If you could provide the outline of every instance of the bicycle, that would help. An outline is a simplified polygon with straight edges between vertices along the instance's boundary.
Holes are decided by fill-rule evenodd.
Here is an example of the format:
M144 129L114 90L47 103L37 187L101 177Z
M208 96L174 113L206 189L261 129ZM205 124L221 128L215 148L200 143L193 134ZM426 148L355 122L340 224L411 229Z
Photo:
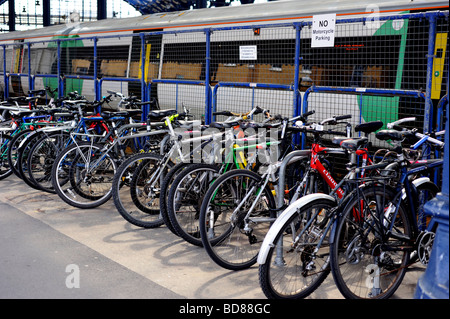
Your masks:
M197 159L208 158L211 154L204 154L205 146L224 137L224 132L220 130L211 134L201 135L209 126L194 126L195 122L180 121L180 117L185 117L186 113L178 113L174 110L163 110L149 112L149 117L157 120L162 118L169 132L163 140L166 150L161 155L153 153L138 154L124 162L115 176L113 183L113 196L116 207L125 220L139 227L150 228L158 227L166 223L169 229L173 230L167 216L163 211L161 203L162 194L167 195L167 189L162 191L162 185L168 186L170 182L165 178L171 173L173 178L196 157ZM216 128L222 130L236 125L239 119L233 117L233 120L222 124L216 123ZM190 146L188 152L182 153L186 146ZM261 108L255 108L252 112L261 112ZM175 132L174 126L182 130ZM130 188L122 188L123 183ZM200 134L195 136L192 134ZM166 184L162 183L166 180Z
M227 269L238 270L247 268L256 263L258 252L265 236L270 226L276 219L276 214L282 207L276 207L270 184L274 185L278 182L277 177L283 174L279 172L280 165L285 167L292 159L283 154L282 158L274 164L267 165L267 170L263 175L241 170L232 171L220 177L210 188L204 198L201 209L199 223L200 232L203 245L211 259L219 265ZM301 122L306 122L306 117L315 112L310 113L285 121L282 131L290 130L298 133L303 129L294 127L287 128L287 122L294 122L301 119ZM310 184L300 183L294 186L291 191L299 196L304 189L308 189ZM320 125L328 124L338 124L340 120L346 119L351 116L342 116L324 120ZM275 194L284 199L286 185L279 184ZM307 161L309 152L303 152L301 163ZM334 133L347 136L348 132L332 131ZM309 179L315 187L320 181L315 182ZM308 179L306 171L303 178ZM318 136L326 133L322 131ZM281 139L285 138L282 132ZM297 167L302 166L296 163Z
M129 142L118 139L115 137L125 136L133 130L141 130L145 128L145 124L140 122L136 122L132 119L143 112L134 108L129 110L120 112L102 112L100 117L104 120L94 122L89 129L85 129L85 122L93 119L81 117L77 127L70 127L55 129L50 133L43 131L43 136L34 143L31 140L32 145L28 153L27 161L32 169L28 170L29 180L40 189L49 192L55 192L51 177L51 170L54 160L62 149L69 146L73 142L70 136L70 130L74 136L80 137L80 130L88 137L96 138L90 135L89 131L95 129L95 127L101 123L107 126L105 130L105 136L95 142L101 144L108 143L108 148L113 149L117 159L142 150L148 150L147 141L144 143L136 136ZM135 103L140 106L147 103ZM106 126L102 126L103 130Z
M311 147L311 158L307 168L321 168L316 172L326 183L331 190L330 194L325 187L325 192L318 193L313 189L292 200L289 205L281 212L265 237L258 254L259 274L260 285L265 295L269 298L293 299L304 298L314 292L326 278L330 272L329 259L329 241L328 236L334 221L334 211L339 203L346 203L356 186L348 182L370 172L368 165L372 163L368 153L368 135L381 128L384 123L377 121L355 125L355 132L361 132L366 133L364 137L348 139L347 137L333 139L334 143L340 145L341 149L330 148L335 153L346 153L350 162L347 166L350 171L338 184L321 162L320 153L330 151L320 145L319 135L324 131L321 125L308 125L301 129L305 132L309 132L316 136ZM363 156L363 164L361 169L358 164L358 159ZM384 167L386 163L378 167L372 167L372 170ZM308 178L308 172L304 176Z
M333 242L330 248L332 274L338 288L344 297L354 299L359 298L384 299L392 296L401 284L408 267L419 259L423 265L427 264L433 241L436 224L433 219L428 220L423 211L423 205L437 194L438 188L427 176L415 177L443 165L443 159L422 159L417 149L424 144L433 145L443 149L444 143L428 135L401 128L397 125L406 120L400 120L387 126L398 130L383 130L377 133L377 139L393 141L395 148L387 154L394 162L385 168L398 173L398 178L389 180L391 184L382 185L384 190L395 195L390 198L381 192L372 198L357 197L350 201L340 214L336 226ZM413 151L403 149L402 144L408 137L420 140L412 146ZM412 161L407 155L416 154Z
M211 155L203 159L202 163L187 163L179 164L169 172L163 183L162 191L170 184L167 195L161 197L161 206L168 204L161 210L166 210L169 227L173 233L190 243L198 246L202 246L198 226L198 219L203 196L214 179L233 169L244 169L258 170L259 164L253 160L257 157L256 151L260 152L279 143L275 141L265 141L265 132L258 134L252 130L249 135L243 132L247 127L261 124L247 120L256 114L264 113L266 118L261 125L274 126L269 122L273 120L268 111L257 108L245 114L236 114L229 112L217 112L213 114L231 116L224 123L231 121L230 127L224 127L222 123L213 123L212 126L216 128L224 128L228 130L224 140L220 134L216 140L210 139ZM242 121L235 126L237 120ZM167 202L164 197L170 198Z
M166 131L137 133L132 130L136 128L147 129L147 123L133 123L116 126L114 121L124 121L134 114L132 110L115 113L105 113L101 116L83 118L84 121L91 121L104 123L109 122L112 128L106 135L96 135L74 132L70 133L71 144L61 151L56 158L51 170L52 185L59 197L72 206L86 209L100 206L109 200L111 196L111 188L113 177L120 163L130 156L125 152L128 139L136 139L156 134L162 134ZM91 141L80 141L77 136L91 137Z

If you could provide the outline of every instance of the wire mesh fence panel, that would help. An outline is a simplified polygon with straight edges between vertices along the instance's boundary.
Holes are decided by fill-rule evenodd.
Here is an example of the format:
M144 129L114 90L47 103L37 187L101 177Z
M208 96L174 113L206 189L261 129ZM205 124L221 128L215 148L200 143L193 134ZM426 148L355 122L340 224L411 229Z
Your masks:
M5 55L6 65L4 68L6 73L9 74L8 80L9 84L9 92L11 92L16 96L20 96L29 95L27 94L29 87L28 72L28 47L22 43L17 43L6 46Z
M347 94L314 92L308 96L308 108L316 111L315 118L320 119L336 115L353 114L353 124L374 120L381 120L386 123L407 116L416 116L415 127L425 127L425 120L443 121L443 108L438 108L440 99L446 94L448 78L448 15L411 15L387 17L374 21L359 19L337 19L333 47L312 47L312 27L304 19L298 43L295 24L229 27L209 29L156 31L148 33L122 34L107 36L60 38L51 41L9 44L2 44L0 69L3 74L0 81L5 92L4 82L9 81L10 96L26 94L31 82L37 88L63 86L62 96L74 90L92 100L106 95L108 91L115 91L127 96L135 96L142 100L154 98L162 109L186 107L199 118L204 118L207 108L237 112L246 112L257 106L288 117L296 114L299 108L293 91L298 86L302 96L309 87L359 88L358 94ZM403 90L424 91L430 99L425 101L416 97L389 92ZM384 95L361 94L365 89L386 90ZM435 33L431 33L430 17L437 17ZM300 60L295 61L298 47ZM435 50L429 55L430 44ZM298 70L299 80L295 83Z
M301 87L303 91L311 85L334 87L351 87L394 90L419 90L425 88L426 82L421 73L426 70L426 55L427 41L413 40L425 30L418 30L409 19L395 19L370 24L356 23L337 23L336 28L334 46L325 48L311 48L311 29L305 27L302 33L302 70L303 74ZM344 99L336 97L329 99L319 98L314 93L311 97L308 107L319 111L320 116L327 117L334 115L353 114L356 123L370 121L377 119L387 123L413 113L423 118L424 106L423 102L416 99L391 96L382 97L364 96L355 95ZM411 72L417 72L417 76L411 76ZM411 57L412 52L419 57Z
M211 85L233 82L267 84L274 88L254 88L248 89L240 87L230 87L217 89L216 106L217 111L224 110L244 112L256 106L268 109L274 114L281 114L285 116L293 116L293 93L275 89L276 85L292 86L294 81L295 67L294 63L295 51L295 30L291 27L281 28L255 28L232 30L214 31L211 37Z
M205 108L207 104L205 86L197 84L205 81L206 75L206 36L204 32L198 32L175 33L170 32L164 33L160 36L160 52L162 65L156 63L158 55L155 55L154 72L155 76L163 81L151 85L150 97L157 97L159 105L161 109L176 109L183 113L185 107L194 115L196 120L200 120L205 114Z

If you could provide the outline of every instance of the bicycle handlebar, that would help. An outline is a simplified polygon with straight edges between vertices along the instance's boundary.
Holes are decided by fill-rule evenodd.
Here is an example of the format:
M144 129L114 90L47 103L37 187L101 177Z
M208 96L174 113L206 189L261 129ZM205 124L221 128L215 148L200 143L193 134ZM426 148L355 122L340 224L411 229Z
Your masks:
M409 118L404 118L387 124L387 128L390 129L395 129L395 126L399 126L398 125L405 122L409 122L416 121L416 118L414 117L407 117Z

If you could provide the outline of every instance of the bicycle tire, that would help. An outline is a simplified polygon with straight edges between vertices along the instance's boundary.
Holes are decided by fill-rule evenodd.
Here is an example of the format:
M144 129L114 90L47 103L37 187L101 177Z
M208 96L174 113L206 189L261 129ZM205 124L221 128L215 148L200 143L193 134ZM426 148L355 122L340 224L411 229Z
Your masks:
M67 147L59 153L52 168L52 181L54 189L60 198L71 206L87 209L95 208L107 202L111 196L111 189L113 177L117 170L117 166L115 161L110 154L102 154L103 145L96 144L91 142L78 142ZM102 158L93 171L89 165ZM89 171L85 170L88 166Z
M17 167L16 167L21 179L29 186L35 189L38 189L37 185L35 184L29 179L27 171L28 169L28 165L27 161L29 152L36 141L43 137L41 132L36 131L29 135L26 140L19 149L18 152Z
M1 134L0 137L0 146L1 144L0 152L1 150L0 157L0 180L4 179L10 176L13 172L11 168L10 167L9 162L7 158L7 147L11 140L10 136L5 134Z
M326 223L321 219L332 209L336 207L336 202L328 199L315 199L300 209L287 220L279 229L274 241L275 245L270 248L265 263L259 265L259 281L261 289L268 299L299 299L306 298L320 286L330 273L329 256L329 234L324 234ZM325 240L317 247L320 239Z
M69 133L63 132L53 132L44 136L43 136L36 141L29 151L27 159L27 165L29 164L27 171L28 175L26 179L35 185L37 189L50 193L57 193L53 187L51 171L55 160L60 151L63 149L70 137Z
M227 172L216 180L205 195L201 207L199 224L202 243L208 254L214 262L225 269L234 270L240 270L248 268L256 263L257 256L263 240L270 226L271 222L266 222L257 224L252 228L244 229L248 221L243 219L247 213L245 206L237 215L233 223L227 219L228 211L220 209L227 204L232 205L240 200L239 188L244 191L253 191L253 186L262 180L259 175L251 171L243 169L238 169ZM271 190L266 186L260 199L260 210L251 216L256 219L256 214L271 220L275 218L275 202ZM210 228L209 223L215 224ZM233 179L237 178L233 186ZM247 185L242 183L247 181Z
M385 228L380 226L384 221L390 199L394 198L395 192L386 186L367 186L349 201L338 220L333 243L330 248L330 261L332 272L337 288L346 299L387 299L393 295L401 283L406 272L406 267L409 261L410 253L402 248L405 244L404 240L393 238L391 242L384 240L381 235ZM398 238L411 238L412 234L410 221L405 205L401 203L395 219L395 233ZM398 252L394 251L387 251L383 249L384 245L389 245L395 248L395 244L399 244Z
M144 174L143 174L151 163L157 168L161 166L161 161L163 157L155 153L143 153L132 156L123 162L118 169L113 181L112 190L112 196L115 206L122 217L130 223L136 226L144 228L155 228L165 224L160 214L159 197L160 193L156 192L149 203L156 206L143 205L140 201L138 207L136 204L138 201L137 197L142 196L147 196L155 190L148 190ZM172 167L173 163L169 162L165 172Z
M199 230L199 217L201 204L204 196L212 182L214 177L218 173L220 169L217 165L211 164L192 164L179 173L173 182L168 195L167 212L172 226L180 237L192 244L198 246L202 246L202 242ZM195 175L200 173L201 176Z
M7 154L7 158L12 171L17 177L22 178L19 172L16 167L17 161L18 160L17 153L20 144L25 137L29 134L33 132L33 130L28 128L28 129L23 130L13 136L8 146Z
M160 204L161 216L166 226L174 235L179 236L179 235L171 223L168 215L167 204L168 201L167 198L171 186L173 182L180 172L184 170L190 163L182 163L184 162L176 164L172 169L171 168L165 177L161 185L161 194L164 194L164 196L160 196Z

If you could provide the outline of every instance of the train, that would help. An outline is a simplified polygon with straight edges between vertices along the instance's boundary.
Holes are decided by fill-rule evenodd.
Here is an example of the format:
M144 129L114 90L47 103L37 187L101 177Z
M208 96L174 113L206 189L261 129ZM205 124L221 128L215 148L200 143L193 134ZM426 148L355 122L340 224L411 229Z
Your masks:
M419 0L373 1L329 0L323 1L289 0L255 4L150 14L132 18L110 19L80 23L74 19L65 24L25 31L18 31L0 34L0 91L9 95L25 95L30 88L58 87L57 75L64 76L64 93L75 90L89 99L98 99L99 81L101 96L112 90L143 98L155 98L160 108L167 108L187 106L199 117L205 116L205 104L217 110L243 111L257 105L285 116L293 116L309 87L314 86L358 88L360 93L366 88L393 90L424 90L427 76L428 24L426 19L403 19L400 15L430 12L445 12L447 17L438 19L435 40L435 61L432 72L433 76L432 97L434 105L446 94L446 64L449 1ZM316 116L325 117L334 113L350 113L361 122L381 118L386 121L396 120L400 115L423 114L423 106L416 106L410 97L379 97L330 93L313 97L307 104L316 110ZM308 25L302 28L299 43L294 25L298 22L312 22L316 16L329 16L345 22L336 25L334 44L330 47L312 47L312 26ZM296 78L296 51L300 49L299 74ZM210 86L212 103L205 92L205 82ZM208 49L205 30L211 30ZM300 94L296 102L294 90L297 86ZM394 19L382 19L388 16L399 16ZM57 39L63 39L58 50ZM387 106L387 111L380 108L379 104ZM237 86L223 84L241 83ZM4 87L7 76L8 88ZM300 83L293 83L297 77Z

